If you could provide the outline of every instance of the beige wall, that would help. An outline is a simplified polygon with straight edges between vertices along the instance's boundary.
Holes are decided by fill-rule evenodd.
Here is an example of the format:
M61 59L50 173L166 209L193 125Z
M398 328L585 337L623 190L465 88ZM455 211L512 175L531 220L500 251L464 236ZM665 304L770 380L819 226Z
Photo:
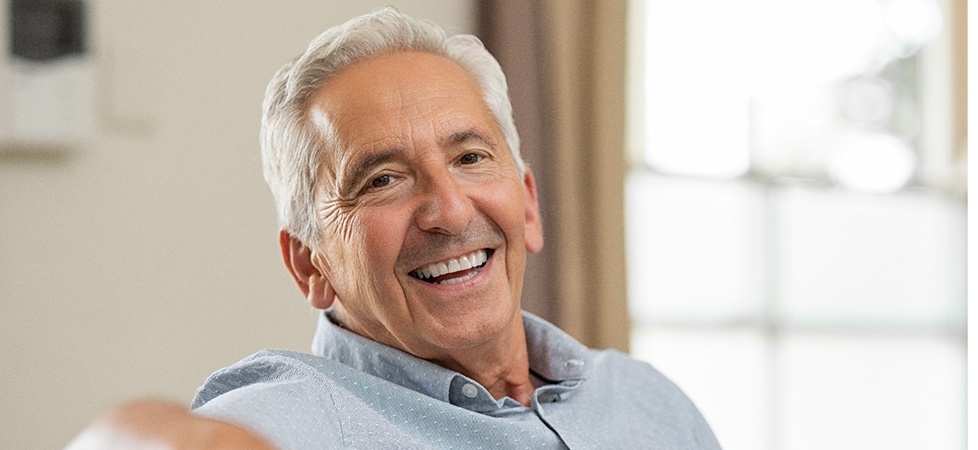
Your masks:
M60 448L92 417L114 403L136 396L159 396L186 403L208 373L265 347L307 350L314 323L314 315L288 277L278 254L272 199L261 178L257 138L261 95L272 73L323 28L390 2L415 15L427 17L455 31L474 30L473 2L448 0L381 1L305 0L175 0L161 1L93 0L89 2L92 44L98 79L99 135L94 142L70 151L51 154L0 153L0 448Z

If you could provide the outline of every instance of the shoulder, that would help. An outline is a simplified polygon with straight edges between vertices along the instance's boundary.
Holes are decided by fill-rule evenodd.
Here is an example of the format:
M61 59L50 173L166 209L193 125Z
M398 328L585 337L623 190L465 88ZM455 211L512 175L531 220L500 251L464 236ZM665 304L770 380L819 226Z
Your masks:
M650 364L635 359L617 350L593 350L593 364L591 376L585 384L589 390L594 390L630 422L634 425L636 433L654 433L657 440L663 439L686 448L719 448L711 429L698 409L680 387Z
M191 407L196 415L230 422L254 431L267 438L281 448L306 447L310 444L333 443L342 446L343 429L334 398L343 396L343 386L335 381L345 376L353 370L332 361L301 353L281 350L264 350L212 374L197 391ZM303 433L295 433L295 429L302 429ZM298 439L304 442L293 442Z
M618 395L626 396L634 401L665 408L695 409L695 407L686 395L674 382L648 363L637 360L626 354L614 349L593 351L593 364L590 382L606 386Z
M602 377L625 383L630 386L635 384L639 384L656 392L685 396L679 388L668 378L647 362L637 360L621 351L613 349L592 350L593 374L598 377Z
M255 385L262 385L266 388L270 385L288 384L292 385L300 384L305 380L323 380L328 378L329 373L343 368L328 360L297 352L281 350L263 350L232 365L214 372L197 391L191 407L198 408L229 392Z
M412 402L431 406L443 403L379 377L359 371L336 360L290 351L266 350L251 356L210 376L197 393L192 406L195 414L232 423L255 433L282 449L421 448L422 444L416 437L402 429L403 422L416 419L410 414L405 414L405 405Z

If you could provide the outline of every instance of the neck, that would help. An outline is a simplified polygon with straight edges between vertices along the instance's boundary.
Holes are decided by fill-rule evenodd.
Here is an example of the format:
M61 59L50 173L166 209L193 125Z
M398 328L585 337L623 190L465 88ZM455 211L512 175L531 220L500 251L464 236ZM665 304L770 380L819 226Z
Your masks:
M509 397L524 405L529 407L535 387L529 371L528 351L522 316L518 311L508 330L503 332L496 338L474 347L446 351L437 356L414 355L469 377L485 387L494 398L499 399ZM394 339L389 342L371 336L348 317L338 304L328 312L331 321L359 335L414 354L395 343Z
M494 342L475 349L466 349L448 357L435 359L431 361L469 377L485 387L494 398L499 399L509 397L526 406L530 405L534 388L529 369L528 353L522 317L515 321L511 332L503 336L501 342Z

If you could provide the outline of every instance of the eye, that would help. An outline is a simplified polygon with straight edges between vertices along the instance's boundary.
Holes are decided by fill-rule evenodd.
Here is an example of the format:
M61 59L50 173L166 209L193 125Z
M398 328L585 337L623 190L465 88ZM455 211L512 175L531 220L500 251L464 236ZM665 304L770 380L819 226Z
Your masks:
M370 181L369 186L371 188L380 188L388 185L394 182L394 178L390 175L386 174L385 175L381 175L374 178Z
M459 162L464 165L469 164L474 164L479 162L485 158L481 155L476 153L466 153L459 158Z

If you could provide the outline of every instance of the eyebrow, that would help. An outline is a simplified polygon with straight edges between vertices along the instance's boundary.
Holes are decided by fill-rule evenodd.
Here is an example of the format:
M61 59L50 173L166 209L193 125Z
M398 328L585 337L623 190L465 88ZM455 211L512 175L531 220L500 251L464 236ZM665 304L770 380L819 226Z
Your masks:
M403 152L397 149L393 148L379 152L371 153L355 159L350 165L353 168L350 177L344 177L341 187L341 193L345 198L350 192L359 182L364 177L377 166L398 158L398 155Z
M467 129L462 131L456 132L451 134L442 140L441 144L447 147L458 145L470 141L475 141L495 149L495 143L483 133L475 129Z

